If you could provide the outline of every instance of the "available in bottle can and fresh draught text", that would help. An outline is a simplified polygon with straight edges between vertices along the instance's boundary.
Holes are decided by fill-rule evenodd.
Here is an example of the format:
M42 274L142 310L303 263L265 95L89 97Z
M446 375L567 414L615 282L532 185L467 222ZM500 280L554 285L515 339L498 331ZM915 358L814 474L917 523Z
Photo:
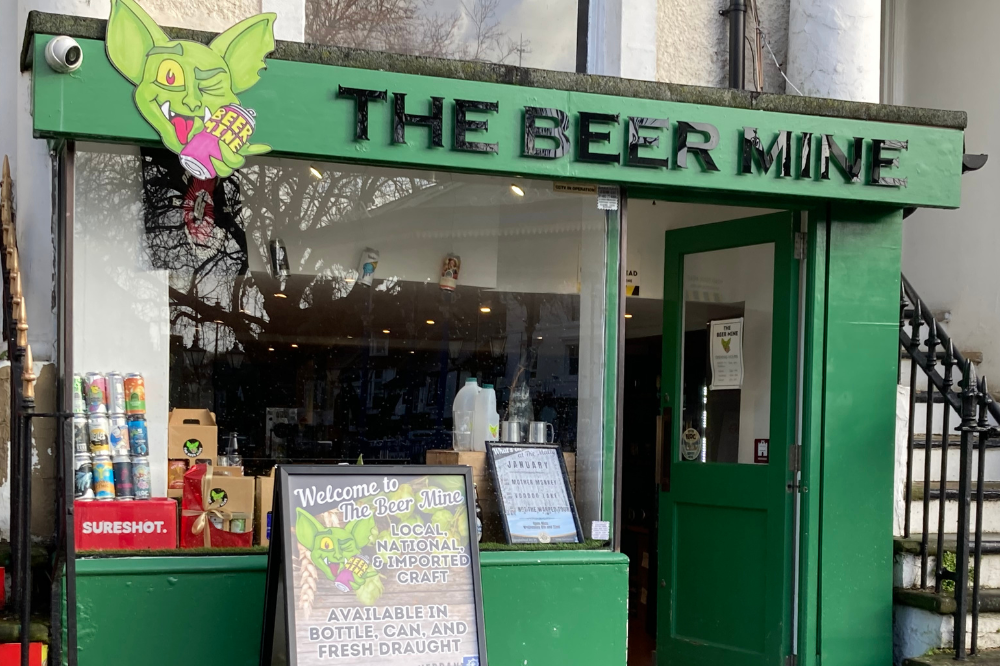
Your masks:
M124 384L126 403L125 413L129 415L134 415L145 414L146 409L145 398L145 389L143 376L138 373L129 373L124 378Z
M88 372L85 377L85 385L87 410L91 413L108 413L107 378L100 373L94 372Z
M126 456L130 455L129 431L128 422L124 414L112 414L109 418L110 425L109 436L110 445L113 456Z
M93 491L95 499L102 500L115 499L115 490L114 469L112 459L107 455L95 455L92 462L93 478Z
M93 471L92 460L90 454L85 452L81 453L77 452L74 457L75 497L76 500L94 500L93 481Z
M88 419L88 424L90 452L95 455L110 455L111 451L109 436L110 436L110 422L107 414L100 414L92 413Z
M135 492L133 476L132 462L128 456L117 456L112 459L114 480L115 495L117 500L128 501L135 499Z
M148 458L143 456L137 456L132 459L132 473L134 489L134 495L137 500L149 499L151 496L150 464Z
M107 374L108 404L108 411L112 414L124 414L126 410L126 398L124 382L124 376L118 372L111 372Z
M85 387L85 381L83 376L75 373L73 376L72 413L77 414L85 414L87 410Z
M128 416L128 433L130 449L133 456L145 456L149 454L148 445L148 432L145 417L140 415Z
M85 453L89 452L90 448L88 421L88 417L83 414L75 414L72 420L74 448L75 453Z

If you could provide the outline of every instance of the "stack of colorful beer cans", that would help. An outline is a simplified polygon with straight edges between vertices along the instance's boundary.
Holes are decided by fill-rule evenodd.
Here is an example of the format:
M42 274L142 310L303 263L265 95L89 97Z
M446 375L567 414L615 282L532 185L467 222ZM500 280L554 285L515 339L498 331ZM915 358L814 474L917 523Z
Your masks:
M75 457L75 499L121 500L150 499L151 491L144 380L141 374L101 373L91 372L84 375L73 375L73 425Z

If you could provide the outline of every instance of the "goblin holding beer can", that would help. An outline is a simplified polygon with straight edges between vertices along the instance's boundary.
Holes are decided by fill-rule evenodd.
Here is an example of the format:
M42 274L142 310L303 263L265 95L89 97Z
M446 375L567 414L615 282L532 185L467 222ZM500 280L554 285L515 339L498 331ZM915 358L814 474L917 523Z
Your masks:
M216 177L217 173L211 157L223 162L221 146L223 143L235 154L248 143L253 133L255 124L253 111L234 104L221 106L204 124L204 128L185 145L179 156L182 166L197 179L208 180Z

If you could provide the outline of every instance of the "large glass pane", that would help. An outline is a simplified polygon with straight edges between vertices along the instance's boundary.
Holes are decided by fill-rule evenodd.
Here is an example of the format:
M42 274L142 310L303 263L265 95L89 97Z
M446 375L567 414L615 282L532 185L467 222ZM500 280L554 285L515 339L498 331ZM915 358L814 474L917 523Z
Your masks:
M384 2L357 2L353 0L306 0L306 40L315 43L416 55L481 61L574 72L577 34L577 0L403 0Z
M236 436L246 475L266 473L275 463L307 461L423 464L428 450L452 448L454 396L470 377L494 387L500 420L516 410L533 420L548 422L568 459L582 520L600 519L606 267L606 217L593 196L563 193L548 182L492 177L261 158L224 181L190 181L169 152L81 145L76 158L74 249L74 372L138 372L144 374L153 486L158 495L166 488L168 412L176 407L214 411L222 446Z
M686 255L683 259L684 336L683 341L683 410L681 422L680 455L683 461L759 464L768 462L770 414L774 247L771 243Z

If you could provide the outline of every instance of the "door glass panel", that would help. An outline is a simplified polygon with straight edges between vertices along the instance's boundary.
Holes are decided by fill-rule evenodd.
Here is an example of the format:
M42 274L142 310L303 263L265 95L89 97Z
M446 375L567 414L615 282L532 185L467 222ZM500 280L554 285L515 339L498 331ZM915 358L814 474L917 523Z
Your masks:
M769 455L772 328L774 272L774 243L769 243L686 255L684 259L683 288L684 305L682 418L680 422L679 452L681 461L724 463L766 464Z

